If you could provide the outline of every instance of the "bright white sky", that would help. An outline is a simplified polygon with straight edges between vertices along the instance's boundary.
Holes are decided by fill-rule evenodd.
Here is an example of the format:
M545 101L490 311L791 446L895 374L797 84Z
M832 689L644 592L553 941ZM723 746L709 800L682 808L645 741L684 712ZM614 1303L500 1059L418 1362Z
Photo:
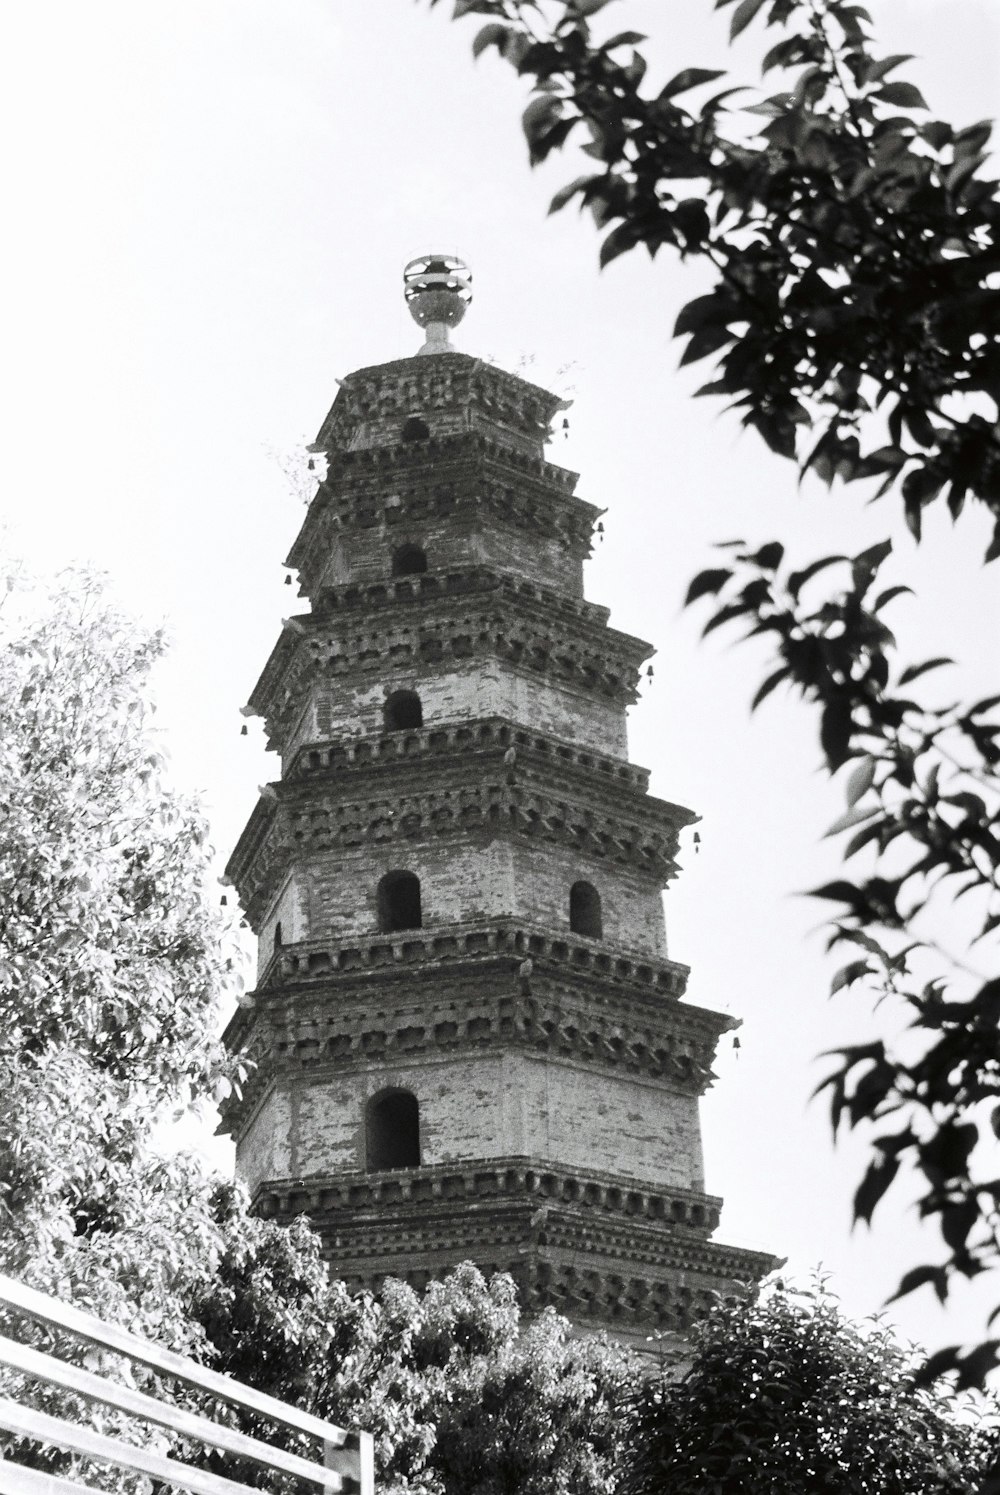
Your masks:
M698 271L629 256L598 276L593 226L569 213L545 219L551 193L580 169L572 159L530 174L518 126L521 85L496 59L469 60L475 21L452 26L447 0L432 12L419 0L174 0L168 5L119 0L40 0L5 11L0 66L0 123L6 140L3 339L7 358L3 476L16 548L39 568L88 558L107 570L122 601L147 619L168 619L175 645L159 680L160 718L180 784L203 791L223 861L264 782L278 773L256 726L241 740L239 711L295 598L280 568L303 514L273 456L313 437L346 371L414 352L420 340L402 305L402 264L425 249L457 250L474 268L476 301L456 340L462 350L484 355L575 397L570 434L550 455L581 473L580 495L607 507L606 538L588 569L588 596L611 606L614 624L657 643L656 678L631 716L632 758L654 769L653 791L700 811L702 846L666 897L672 956L692 964L691 1000L742 1016L740 1057L724 1042L717 1084L703 1107L709 1188L726 1199L720 1238L786 1255L797 1273L822 1263L852 1314L876 1310L921 1249L911 1213L884 1204L872 1234L849 1231L849 1201L861 1161L856 1145L832 1149L824 1106L809 1103L820 1050L861 1037L869 1022L856 998L826 999L833 962L824 956L820 906L795 894L839 873L836 845L819 839L844 802L820 771L814 722L798 705L776 697L752 723L747 711L763 662L716 637L699 646L697 620L679 611L685 585L719 540L784 538L799 559L874 542L896 526L893 506L796 487L794 470L689 391L708 377L705 364L679 374L670 328L681 303L702 289ZM919 552L903 537L894 575L919 589L893 619L910 658L949 653L963 661L962 685L983 695L998 688L984 642L995 631L997 572L979 566L988 529L971 514L956 533L938 516ZM919 54L901 74L920 83L937 115L961 125L997 113L1000 19L994 0L875 0L882 50ZM651 32L650 62L665 78L685 65L725 66L727 19L703 0L622 0L606 24ZM960 1297L943 1314L925 1289L893 1311L904 1332L933 1346L978 1329L973 1303ZM755 79L756 37L735 58L746 82Z

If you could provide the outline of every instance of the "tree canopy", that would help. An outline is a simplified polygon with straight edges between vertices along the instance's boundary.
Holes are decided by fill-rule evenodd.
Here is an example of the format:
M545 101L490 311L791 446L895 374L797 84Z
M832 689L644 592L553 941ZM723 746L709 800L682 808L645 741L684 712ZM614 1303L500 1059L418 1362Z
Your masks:
M164 647L160 633L144 633L110 603L98 577L70 573L49 596L22 592L15 572L0 618L0 904L0 1270L339 1423L358 1423L376 1433L379 1485L400 1490L501 1490L608 1495L621 1454L619 1405L636 1372L625 1352L573 1338L568 1323L551 1314L524 1326L512 1281L465 1266L421 1294L390 1280L379 1295L352 1294L329 1274L317 1236L303 1218L287 1225L253 1218L243 1187L211 1176L196 1158L158 1146L157 1125L195 1102L218 1099L243 1078L216 1038L223 1003L242 999L233 927L218 904L203 820L195 805L171 787L151 718L148 674ZM63 1394L5 1375L7 1385L47 1411L66 1408ZM102 1427L132 1437L163 1437L114 1414L102 1414ZM65 1473L80 1461L36 1448L27 1455L40 1467ZM87 1479L113 1492L129 1488L127 1475L87 1468ZM197 1395L174 1387L178 1399L197 1406ZM127 1374L112 1356L106 1374Z
M962 1418L950 1392L917 1389L914 1384L915 1356L898 1346L883 1321L859 1326L846 1319L821 1283L798 1291L779 1282L759 1300L749 1297L720 1302L696 1331L692 1365L680 1383L661 1377L642 1381L631 1404L632 1448L619 1489L621 1495L654 1495L675 1490L691 1495L773 1495L813 1495L825 1489L848 1495L963 1495L987 1476L998 1450L995 1418L980 1416L968 1405Z
M906 55L877 56L867 9L851 0L721 0L734 39L757 21L775 35L762 69L780 75L781 91L770 93L716 70L687 65L666 81L650 83L639 32L596 33L612 0L456 0L453 14L483 17L473 53L499 52L532 86L522 123L533 165L576 143L590 168L554 196L552 207L585 206L602 232L601 266L634 249L671 250L710 266L713 287L680 309L674 333L686 339L682 364L715 357L714 375L697 393L722 397L773 451L831 487L866 481L875 496L900 501L905 524L919 542L923 510L942 496L956 521L970 500L986 507L995 522L986 560L1000 556L1000 212L995 183L982 175L992 128L986 121L959 128L933 118L919 90L900 76ZM922 703L915 683L949 659L902 660L884 613L909 588L879 581L893 547L888 539L853 556L810 557L787 564L781 541L727 544L718 563L694 576L686 600L716 599L704 632L735 624L773 644L774 656L753 703L788 685L818 709L821 752L829 773L846 771L846 811L831 829L865 871L826 882L814 895L835 906L829 943L851 956L833 977L833 991L857 985L897 1016L885 1039L843 1048L828 1079L833 1124L868 1127L873 1151L853 1204L856 1218L868 1221L897 1176L917 1178L921 1214L939 1225L943 1256L905 1271L899 1295L929 1284L943 1301L956 1274L973 1277L1000 1264L1000 1187L986 1147L1000 1131L1000 979L995 974L1000 911L999 695L934 709ZM971 1384L1000 1363L1000 1341L988 1335L967 1354L953 1348L934 1358L927 1373L952 1365ZM973 953L951 949L939 926L959 897L973 910Z

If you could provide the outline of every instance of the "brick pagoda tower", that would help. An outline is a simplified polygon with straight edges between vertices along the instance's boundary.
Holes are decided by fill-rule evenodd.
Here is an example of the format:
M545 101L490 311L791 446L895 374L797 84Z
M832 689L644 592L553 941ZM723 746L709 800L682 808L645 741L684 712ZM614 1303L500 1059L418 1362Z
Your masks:
M698 1106L727 1017L682 1002L688 969L667 958L662 889L675 872L679 831L697 817L647 793L648 772L627 762L626 713L651 646L609 627L607 609L583 599L582 568L600 510L573 496L576 475L545 461L544 445L561 400L448 344L472 294L464 265L431 255L406 267L407 300L428 339L416 356L357 371L344 380L316 441L329 466L289 556L309 609L287 620L246 709L264 718L269 746L281 753L281 779L265 788L227 868L260 945L256 998L231 1021L227 1041L256 1062L244 1095L224 1112L257 1212L282 1219L306 1211L322 1235L333 1271L358 1286L395 1274L419 1285L466 1259L514 1274L529 1310L551 1302L583 1329L607 1328L625 1339L684 1328L713 1288L762 1275L771 1259L712 1242L721 1202L704 1191Z

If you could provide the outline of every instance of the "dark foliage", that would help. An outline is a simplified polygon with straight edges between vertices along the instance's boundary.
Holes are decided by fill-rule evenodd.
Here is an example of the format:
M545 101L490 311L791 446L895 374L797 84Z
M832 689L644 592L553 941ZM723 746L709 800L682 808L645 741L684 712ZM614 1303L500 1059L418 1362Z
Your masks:
M980 176L992 129L986 122L959 129L931 117L919 90L898 76L907 56L875 56L869 12L851 0L721 0L734 38L757 20L776 33L763 67L782 76L782 90L765 97L712 70L689 66L651 87L638 33L622 30L599 41L591 27L612 0L456 0L454 14L486 17L472 50L494 49L529 80L534 94L522 118L532 164L573 142L595 164L554 197L553 211L573 202L589 209L603 237L600 265L636 247L699 258L714 267L713 287L681 309L674 332L687 339L682 364L716 356L714 375L698 394L724 396L771 449L829 485L869 480L877 495L898 494L907 527L919 541L923 509L942 496L955 520L970 497L989 508L996 528L986 559L1000 555L1000 289L1000 212L995 183ZM899 1294L930 1284L943 1301L954 1275L977 1276L1000 1259L1000 1187L983 1146L1000 1132L1000 979L995 978L998 907L998 697L936 711L921 704L912 687L944 658L902 667L881 613L905 586L873 591L889 542L852 558L819 558L781 577L782 545L731 546L728 565L704 571L690 584L688 602L712 595L720 602L705 631L740 621L773 640L778 658L755 694L754 706L785 682L818 709L822 752L831 773L852 762L845 813L830 832L848 835L845 857L863 856L868 875L831 881L814 895L838 906L830 943L852 955L833 980L834 991L864 984L911 1026L904 1040L845 1048L827 1081L835 1123L873 1127L872 1160L855 1194L855 1217L867 1221L901 1169L921 1181L921 1211L939 1222L945 1255L905 1272ZM949 893L973 908L973 959L949 951L930 926ZM962 1382L977 1383L1000 1361L1000 1340L989 1336L964 1355L955 1348L933 1358L926 1374L957 1367ZM806 606L799 596L812 579L839 565L849 577L847 588Z

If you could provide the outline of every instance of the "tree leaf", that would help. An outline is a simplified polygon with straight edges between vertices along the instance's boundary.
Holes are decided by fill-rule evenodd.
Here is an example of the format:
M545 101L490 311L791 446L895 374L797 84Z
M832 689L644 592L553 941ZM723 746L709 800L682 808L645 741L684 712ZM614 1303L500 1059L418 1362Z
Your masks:
M880 80L898 66L913 59L912 54L894 54L880 60L872 60L865 64L861 71L861 83L866 84Z
M849 699L839 695L827 702L822 714L820 735L822 747L831 771L840 767L847 758L853 729L852 705Z
M844 988L850 986L856 981L873 972L873 968L869 962L864 960L857 960L847 964L836 973L831 984L830 996L834 995Z
M674 337L698 330L706 326L724 324L733 319L737 308L730 295L722 292L717 292L698 297L687 303L681 310L675 322L673 333Z
M559 98L549 93L542 93L531 100L522 114L522 127L529 143L535 141L542 130L556 120L561 118L563 106ZM484 33L480 32L477 42ZM489 26L483 30L489 31Z
M782 543L777 541L767 543L756 551L745 558L747 562L756 566L763 570L773 572L777 570L781 563L784 553L784 547Z
M724 607L711 618L702 630L703 638L716 629L739 617L744 616L749 610L747 604L741 601Z
M869 820L878 813L880 807L876 805L869 808L853 807L836 819L823 834L826 838L843 832Z
M917 87L909 83L899 81L883 85L877 92L877 96L883 101L896 107L925 109L929 107Z
M730 30L730 41L734 39L750 24L766 2L766 0L740 0L731 19Z
M849 840L844 849L843 856L845 861L850 859L858 851L881 835L884 828L884 822L872 822L859 831Z
M688 606L703 595L712 594L717 594L733 574L732 570L727 568L706 569L696 575L689 585L687 593L685 597L684 606Z
M733 333L725 326L707 328L692 334L680 360L679 367L683 367L708 356L733 340Z
M602 269L621 254L635 247L636 240L634 229L630 223L621 223L606 237L601 246L599 260Z
M947 665L953 665L956 661L947 657L938 657L907 667L900 675L898 683L900 687L904 686L928 672L939 667Z
M549 214L555 213L563 208L574 196L583 191L594 182L601 180L600 175L588 174L578 177L554 195L547 210Z
M845 880L838 880L810 890L807 896L841 902L852 906L858 898L859 890L855 885Z
M710 70L694 67L684 69L673 77L661 90L658 96L659 100L667 100L703 84L725 76L724 70Z
M473 57L477 58L491 45L496 45L501 48L508 35L509 27L499 22L491 22L480 29L472 44Z
M780 683L790 675L790 671L787 666L783 666L767 677L758 689L753 698L751 705L751 711L755 711L763 701L776 687Z
M846 798L849 806L854 806L868 791L872 786L875 777L877 761L872 755L866 754L860 760L849 776L846 787Z
M872 611L877 612L898 596L906 594L914 595L912 587L904 585L895 585L879 593L872 605Z
M890 1302L896 1301L926 1284L932 1285L939 1300L943 1304L947 1297L947 1270L941 1265L923 1265L912 1269L903 1275L896 1290L888 1300Z
M854 1219L870 1224L875 1209L897 1175L900 1166L898 1158L881 1156L875 1159L870 1163L855 1193L853 1204Z
M813 577L830 566L839 562L846 561L848 557L841 555L834 555L817 560L801 570L790 574L787 581L787 588L794 600L798 601L799 594L803 586Z
M605 53L624 45L637 46L649 39L645 34L627 30L616 34L602 44L600 50Z

